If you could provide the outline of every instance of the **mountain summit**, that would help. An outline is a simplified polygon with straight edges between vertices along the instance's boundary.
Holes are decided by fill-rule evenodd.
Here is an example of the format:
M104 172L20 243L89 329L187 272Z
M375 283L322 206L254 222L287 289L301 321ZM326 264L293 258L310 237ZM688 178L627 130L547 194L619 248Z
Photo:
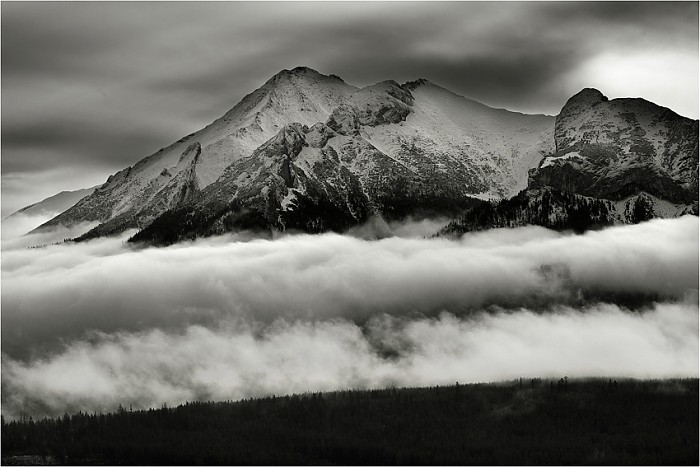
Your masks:
M392 219L418 214L456 215L483 200L508 198L527 188L546 186L575 193L618 199L642 191L672 202L688 203L697 191L697 121L685 119L646 101L623 99L608 100L598 91L587 88L569 100L559 116L529 115L493 108L461 96L423 79L402 84L390 80L358 89L334 75L325 75L304 66L279 72L213 123L108 178L96 191L40 228L89 221L101 222L85 238L116 233L132 228L142 229L135 239L163 243L240 229L298 229L304 231L344 230L377 214ZM643 179L615 192L620 177L638 165L656 174L648 187Z
M557 117L555 125L555 153L543 160L531 177L531 185L552 187L593 197L619 200L643 191L660 198L677 203L691 203L698 199L698 122L681 117L671 111L643 99L609 99L597 90L585 89L570 99Z

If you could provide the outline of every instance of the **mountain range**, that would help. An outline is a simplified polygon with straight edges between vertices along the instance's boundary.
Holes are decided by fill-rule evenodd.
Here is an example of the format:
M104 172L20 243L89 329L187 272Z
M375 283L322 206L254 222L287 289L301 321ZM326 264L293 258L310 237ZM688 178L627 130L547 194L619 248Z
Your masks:
M456 219L440 233L450 235L487 227L533 224L581 230L602 225L637 222L653 217L667 217L698 212L698 122L642 99L608 99L595 89L585 89L568 100L557 117L525 114L492 108L422 79L401 84L390 80L360 89L344 82L341 78L302 67L281 71L214 122L109 177L105 183L37 230L89 221L100 224L77 240L119 233L136 227L139 231L131 240L162 244L243 229L317 232L345 230L378 215L391 220L413 217L448 216Z

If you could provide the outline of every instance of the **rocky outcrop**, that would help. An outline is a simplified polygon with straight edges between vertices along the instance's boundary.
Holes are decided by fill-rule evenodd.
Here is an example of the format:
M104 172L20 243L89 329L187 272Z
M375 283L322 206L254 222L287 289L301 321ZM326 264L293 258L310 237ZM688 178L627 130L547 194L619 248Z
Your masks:
M351 136L358 135L360 128L360 122L357 109L349 105L341 105L334 109L326 122L326 126L338 133L342 135Z
M530 172L529 186L533 188L550 187L573 193L616 201L643 192L674 203L691 204L698 199L698 121L682 117L669 110L642 99L619 99L609 100L595 89L584 89L569 100L557 117L555 125L555 138L556 152L544 158L538 167Z
M410 92L403 88L394 81L386 81L364 88L354 96L354 100L357 104L359 108L359 120L362 125L372 126L376 126L384 124L397 123L404 121L411 111L411 107L413 103L413 97Z

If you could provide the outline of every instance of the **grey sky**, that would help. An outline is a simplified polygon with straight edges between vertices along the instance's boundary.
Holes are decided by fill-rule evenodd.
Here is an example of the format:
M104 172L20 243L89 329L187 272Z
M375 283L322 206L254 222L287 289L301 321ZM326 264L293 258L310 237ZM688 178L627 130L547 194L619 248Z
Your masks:
M361 86L387 79L402 81L423 77L486 104L526 112L556 114L569 96L589 85L612 97L644 97L688 117L698 118L698 3L552 3L433 3L66 3L1 3L2 22L2 215L64 189L77 189L103 182L107 176L216 119L281 69L303 65L341 76L346 82Z

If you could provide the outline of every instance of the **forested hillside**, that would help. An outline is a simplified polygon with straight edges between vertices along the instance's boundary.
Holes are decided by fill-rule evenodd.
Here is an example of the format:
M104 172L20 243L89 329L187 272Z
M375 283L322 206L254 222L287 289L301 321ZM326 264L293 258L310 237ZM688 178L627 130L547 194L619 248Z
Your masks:
M441 230L440 235L459 235L471 231L485 230L490 228L519 227L527 225L537 225L556 230L572 230L579 233L584 231L613 225L621 220L612 202L605 200L591 198L547 188L536 190L524 190L512 198L478 204L467 210L458 218L451 222ZM639 209L635 209L635 223L650 219L654 216L644 211L643 198L639 198Z
M372 465L387 464L429 465L434 464L521 465L588 464L698 465L698 379L654 381L610 380L569 381L565 378L556 380L529 379L500 384L459 385L440 387L305 394L234 402L189 403L178 407L136 411L123 407L111 415L80 413L55 419L13 421L2 425L2 462L8 466L14 463L121 464L275 464L279 465L328 464Z

